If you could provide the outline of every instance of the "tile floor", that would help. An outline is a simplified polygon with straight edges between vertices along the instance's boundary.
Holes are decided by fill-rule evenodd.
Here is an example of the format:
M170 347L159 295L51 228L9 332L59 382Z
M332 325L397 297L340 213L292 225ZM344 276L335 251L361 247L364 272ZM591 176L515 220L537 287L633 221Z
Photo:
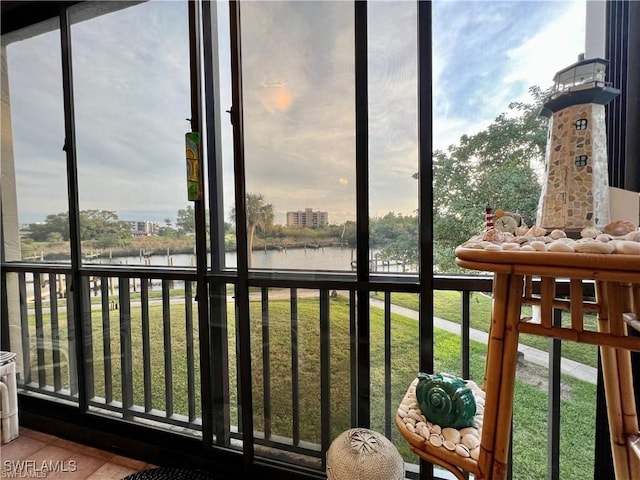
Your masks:
M0 447L0 456L1 464L0 479L11 478L37 478L73 480L119 480L132 473L154 467L143 462L66 440L47 434L26 428L20 426L20 434L18 438Z

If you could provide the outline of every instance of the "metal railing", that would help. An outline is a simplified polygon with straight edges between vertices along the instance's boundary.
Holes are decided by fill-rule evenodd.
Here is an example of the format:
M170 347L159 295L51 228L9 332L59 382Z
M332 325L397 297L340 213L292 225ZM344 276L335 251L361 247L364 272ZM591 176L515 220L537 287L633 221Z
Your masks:
M23 392L79 405L78 376L83 374L88 408L91 413L162 428L176 434L194 437L216 446L240 450L246 440L255 443L257 455L324 472L325 455L333 437L356 423L358 394L355 387L358 364L356 337L356 294L361 285L344 280L255 278L250 282L251 352L253 431L248 439L239 411L247 404L240 383L241 369L237 339L239 324L236 318L237 301L233 277L211 277L209 300L211 319L207 345L201 345L194 283L197 279L195 269L92 267L82 269L80 295L72 295L71 268L58 265L32 264L3 264L3 304L18 305L19 321L3 313L2 328L20 329L9 337L21 339L23 371L18 383ZM392 283L388 279L372 285L379 298L370 301L371 323L380 324L371 340L371 367L376 373L371 380L371 426L403 446L393 424L394 413L418 361L417 310L414 339L398 334L401 323L412 324L394 310L393 296L397 293L418 293L415 281ZM475 276L437 276L434 280L435 290L460 291L460 361L458 375L470 379L470 300L474 292L491 293L492 278ZM559 365L560 350L552 347L550 357L550 405L558 405L561 392L559 375L551 375L551 369ZM200 360L203 348L208 349L213 367L211 379L201 378ZM82 332L76 332L72 303L74 298L82 299ZM560 415L551 417L549 445L558 445ZM407 342L415 357L397 360L398 343ZM201 386L213 390L211 410L202 407ZM211 411L211 438L205 438L202 411ZM85 364L78 365L76 342L82 342ZM549 452L550 461L559 462L558 452ZM418 471L417 464L407 470ZM10 296L17 290L20 298Z

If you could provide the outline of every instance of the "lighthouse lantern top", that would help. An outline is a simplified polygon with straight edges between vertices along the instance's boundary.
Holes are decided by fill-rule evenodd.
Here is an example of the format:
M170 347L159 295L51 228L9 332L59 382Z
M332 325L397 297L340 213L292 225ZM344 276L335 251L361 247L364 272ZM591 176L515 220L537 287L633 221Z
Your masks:
M558 72L554 77L554 97L570 91L596 87L597 86L602 87L608 85L605 81L605 75L607 60L600 58L591 58L593 59L582 60L569 66Z

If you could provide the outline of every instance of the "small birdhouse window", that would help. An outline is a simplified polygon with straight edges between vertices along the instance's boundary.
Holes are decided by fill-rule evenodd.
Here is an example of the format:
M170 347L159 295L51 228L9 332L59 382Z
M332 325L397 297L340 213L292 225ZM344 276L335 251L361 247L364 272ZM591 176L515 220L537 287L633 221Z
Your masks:
M578 167L582 167L587 165L587 161L588 159L587 155L580 155L575 157L575 166Z
M576 130L585 130L587 127L587 119L580 119L575 122L575 126Z

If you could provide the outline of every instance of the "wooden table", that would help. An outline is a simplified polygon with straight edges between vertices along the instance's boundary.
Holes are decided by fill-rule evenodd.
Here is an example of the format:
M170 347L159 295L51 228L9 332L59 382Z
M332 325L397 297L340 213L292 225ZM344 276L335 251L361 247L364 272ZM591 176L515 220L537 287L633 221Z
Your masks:
M522 333L592 344L600 347L614 466L617 480L640 479L640 435L633 388L630 351L640 351L640 337L627 335L628 326L637 326L640 313L640 255L568 253L520 251L495 251L458 247L456 251L456 264L469 269L494 273L492 314L483 387L486 397L479 459L475 461L455 457L420 443L398 424L402 434L409 440L415 452L427 460L445 467L461 478L460 470L472 472L476 479L500 480L506 478L517 360L518 336ZM523 304L540 307L540 322L520 317ZM570 311L570 325L558 326L553 324L554 309ZM588 330L582 320L586 311L598 314L598 330ZM568 299L556 296L557 280L568 281L570 293ZM596 299L590 299L583 296L583 282L595 282ZM532 278L540 278L540 293L534 293Z

